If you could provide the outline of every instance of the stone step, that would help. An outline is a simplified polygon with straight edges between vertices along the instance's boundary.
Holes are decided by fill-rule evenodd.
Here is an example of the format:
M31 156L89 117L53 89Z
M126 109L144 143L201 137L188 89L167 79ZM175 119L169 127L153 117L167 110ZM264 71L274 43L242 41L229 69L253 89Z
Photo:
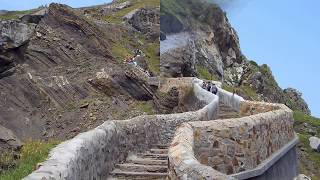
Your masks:
M134 159L129 159L128 162L131 163L135 164L148 165L166 165L168 164L168 160L159 160L148 158L136 158Z
M228 110L224 109L220 109L217 111L222 112L224 112L237 113L237 111L229 109Z
M150 149L150 153L159 154L167 154L168 153L168 149Z
M140 157L145 158L149 158L162 160L166 160L168 157L168 155L166 154L160 154L146 153L141 153L137 155Z
M163 149L169 149L167 148L171 145L167 144L157 144L153 145L154 148Z
M239 116L239 113L235 112L228 112L230 113L224 112L219 112L218 115L223 116Z
M237 116L218 116L217 120L218 119L227 119L240 118Z
M167 173L160 173L142 172L137 172L123 171L119 169L115 169L115 170L111 172L111 174L113 177L114 178L118 178L133 179L146 179L144 180L151 179L166 179L167 175Z
M233 109L230 107L225 105L221 105L220 104L219 109Z
M229 115L230 114L234 115L238 115L239 113L235 111L218 111L219 114L225 114Z
M118 164L116 167L121 170L123 171L127 171L142 172L155 172L166 173L167 171L167 166L159 165L147 165L135 164L129 163L125 163L123 164Z

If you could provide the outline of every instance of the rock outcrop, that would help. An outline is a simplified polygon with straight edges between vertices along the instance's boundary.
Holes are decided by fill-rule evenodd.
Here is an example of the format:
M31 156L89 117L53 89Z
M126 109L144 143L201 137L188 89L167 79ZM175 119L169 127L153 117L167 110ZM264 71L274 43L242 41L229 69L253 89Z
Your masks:
M134 30L129 24L119 25L102 22L98 19L84 17L82 9L73 9L67 6L53 3L43 12L23 16L20 20L0 21L0 100L0 124L11 130L19 138L49 139L54 137L63 139L72 137L81 132L94 127L109 119L128 118L143 114L143 110L137 109L136 102L152 100L154 91L146 82L145 74L139 68L131 67L118 59L117 48L121 48L118 42L123 41L122 34L146 37L152 30L148 25L152 24L156 26L156 22L159 22L159 18L154 11L147 8L143 10L144 15L155 18L148 24L141 14L134 24L142 28L141 32ZM126 42L126 51L134 51L140 43L136 41L132 41L130 45ZM150 53L157 53L150 49ZM126 5L123 10L131 5ZM100 69L104 69L103 74Z
M161 0L161 30L162 34L161 43L161 49L160 68L163 75L167 77L194 76L224 81L225 86L231 87L237 90L239 94L248 99L271 102L283 103L289 106L291 109L301 111L310 115L310 110L299 94L292 95L287 90L283 91L278 85L274 78L270 69L267 65L259 65L253 61L250 61L242 54L239 43L239 39L236 32L230 24L226 15L221 8L214 4L203 1L187 0L177 1ZM295 101L289 99L294 96ZM186 34L188 35L178 36L181 34Z
M31 38L34 33L35 28L35 24L28 24L13 20L9 20L7 21L1 21L0 24L0 51L4 51L22 46L24 44Z
M311 113L306 102L305 101L302 97L302 93L297 90L293 88L288 88L283 90L284 93L288 99L286 102L289 107L291 106L295 107L303 112L304 112L309 115L311 114Z
M158 40L158 39L160 35L160 14L159 9L150 9L142 8L137 10L136 10L128 21L128 23L132 25L135 29L144 34L150 39L154 40Z
M320 152L320 138L316 137L312 136L314 137L311 137L309 138L310 146L314 151L316 151Z
M12 131L0 125L0 153L2 153L9 150L10 151L15 151L21 148L22 144L22 142L14 135Z

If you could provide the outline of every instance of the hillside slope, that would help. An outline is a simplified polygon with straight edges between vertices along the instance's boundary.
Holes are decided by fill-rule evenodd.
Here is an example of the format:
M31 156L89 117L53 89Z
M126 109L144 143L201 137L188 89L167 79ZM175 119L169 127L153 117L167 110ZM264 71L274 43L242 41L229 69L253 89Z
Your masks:
M236 91L247 99L272 102L284 103L292 109L300 111L310 115L310 111L307 104L301 97L301 93L294 89L290 88L283 90L279 87L273 76L270 68L265 64L260 66L256 63L247 59L242 53L240 48L239 39L236 32L231 26L225 13L216 5L205 1L189 0L174 1L168 0L161 0L161 14L160 18L161 24L161 33L163 37L161 43L161 65L160 67L162 75L171 77L188 76L196 76L224 81L225 87L231 91Z
M110 119L125 119L144 114L153 114L156 110L153 104L155 89L146 82L147 76L156 76L159 72L159 53L160 13L158 0L130 0L128 1L115 1L109 4L75 9L61 4L52 4L48 7L43 7L28 11L17 11L3 12L0 17L0 131L12 138L0 137L0 154L6 150L17 150L21 145L20 140L33 139L49 140L53 139L64 140L95 127ZM137 66L124 61L132 56L136 58ZM0 157L0 175L2 168L2 157ZM12 142L14 137L19 146Z

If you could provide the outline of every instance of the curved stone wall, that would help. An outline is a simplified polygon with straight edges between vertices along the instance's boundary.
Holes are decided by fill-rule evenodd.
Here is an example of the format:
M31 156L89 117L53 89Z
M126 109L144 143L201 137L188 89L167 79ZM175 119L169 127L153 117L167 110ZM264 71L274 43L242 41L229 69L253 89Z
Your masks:
M234 94L225 90L221 88L218 88L218 94L217 94L219 97L219 101L228 106L234 109L235 110L240 111L240 106L242 101L243 103L244 99L236 94Z
M296 145L297 139L294 133L292 111L284 105L245 101L238 98L232 103L233 94L223 94L222 90L218 97L225 103L232 106L248 117L209 121L199 123L195 122L184 123L177 131L169 150L169 172L171 179L194 179L194 174L200 175L197 179L228 179L243 177L251 178L262 174L272 166L272 163L276 163L276 159L282 156ZM193 173L198 171L198 167L205 168L211 173ZM294 177L297 172L293 170L288 177ZM179 134L185 134L187 139Z
M197 101L204 102L205 106L198 111L175 114L163 115L141 116L127 120L120 120L108 121L93 130L80 134L74 138L60 144L50 152L49 157L38 169L28 176L23 179L28 180L53 180L57 179L80 180L94 180L105 179L117 163L125 160L129 153L138 152L142 152L150 148L151 145L161 143L166 144L170 143L175 132L177 126L185 122L210 120L215 118L219 100L218 97L204 90L196 83L192 86L192 82L196 79L187 78L186 82L193 88L193 93Z
M177 130L168 152L169 156L169 162L170 162L168 171L169 171L168 175L169 179L222 179L226 180L231 178L224 174L219 172L208 166L201 164L195 157L193 149L194 147L194 137L193 132L194 134L193 127L189 124L184 122Z

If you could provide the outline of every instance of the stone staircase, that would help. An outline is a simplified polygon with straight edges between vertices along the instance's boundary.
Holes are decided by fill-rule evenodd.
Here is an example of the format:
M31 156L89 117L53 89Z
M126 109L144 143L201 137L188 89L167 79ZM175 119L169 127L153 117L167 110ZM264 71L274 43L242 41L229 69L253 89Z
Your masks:
M166 179L167 175L168 159L167 152L168 154L168 145L154 145L154 147L145 153L139 154L135 157L131 157L127 159L127 161L121 164L117 164L115 169L110 173L108 180L122 180L126 179L141 180L145 180L154 179L159 180Z
M152 149L144 153L137 154L136 156L127 158L127 161L121 164L117 164L115 169L110 173L110 177L108 177L108 180L122 180L126 179L139 180L149 180L154 179L158 180L162 179L166 179L167 175L168 161L167 157L168 149L168 145L164 145L158 144L160 145L154 145ZM224 119L235 118L240 117L239 113L223 103L219 103L218 119Z
M226 119L235 118L239 118L240 116L239 112L238 112L230 107L222 103L219 103L218 115L217 119Z

